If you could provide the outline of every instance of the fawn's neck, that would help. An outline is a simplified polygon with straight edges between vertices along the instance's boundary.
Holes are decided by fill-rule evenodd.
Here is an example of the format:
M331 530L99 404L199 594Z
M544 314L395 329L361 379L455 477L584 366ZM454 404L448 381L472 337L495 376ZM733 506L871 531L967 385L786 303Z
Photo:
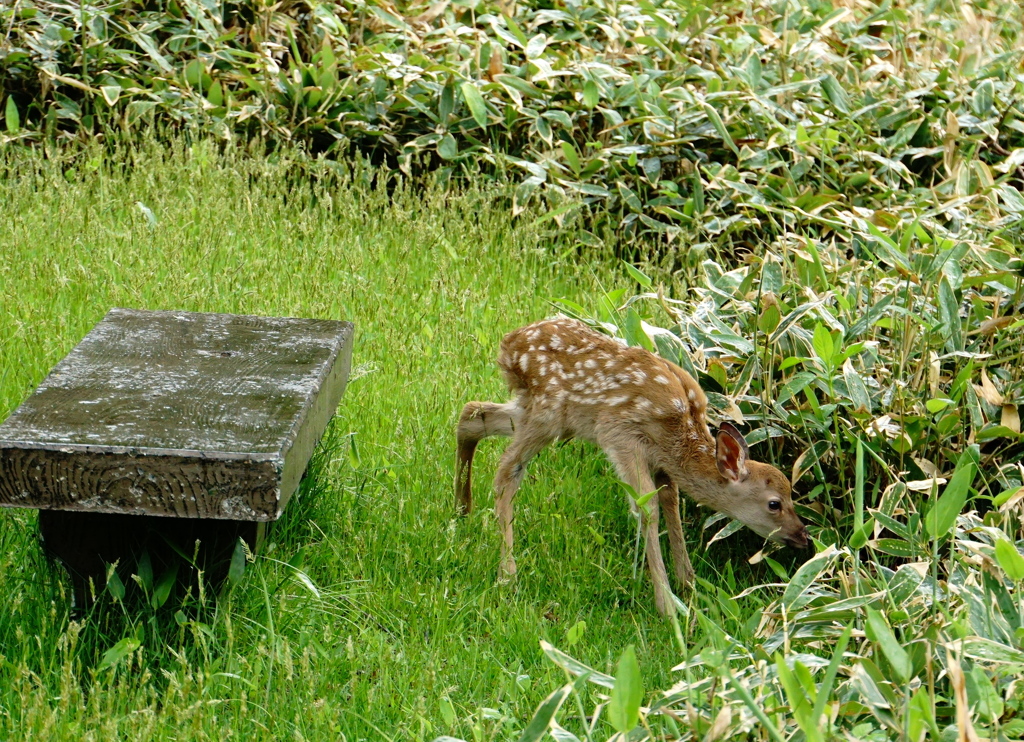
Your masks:
M716 444L703 422L698 423L687 419L670 435L662 439L668 444L659 456L659 465L678 487L698 503L719 511L729 509L725 506L726 490L726 480L719 472L715 457Z

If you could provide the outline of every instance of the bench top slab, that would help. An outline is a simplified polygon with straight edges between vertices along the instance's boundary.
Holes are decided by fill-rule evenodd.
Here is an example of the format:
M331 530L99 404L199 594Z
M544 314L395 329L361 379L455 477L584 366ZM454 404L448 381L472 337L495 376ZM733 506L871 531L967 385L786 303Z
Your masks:
M340 321L164 311L112 309L43 381L35 392L0 426L0 505L259 520L271 520L279 516L343 393L351 359L352 324ZM174 483L156 484L162 477Z

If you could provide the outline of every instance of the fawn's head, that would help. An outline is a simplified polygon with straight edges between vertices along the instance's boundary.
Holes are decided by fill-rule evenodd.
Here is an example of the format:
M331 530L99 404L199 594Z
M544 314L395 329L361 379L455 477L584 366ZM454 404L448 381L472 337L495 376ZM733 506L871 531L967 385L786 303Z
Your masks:
M749 450L743 437L733 424L722 422L716 437L716 462L719 472L725 479L726 492L719 508L763 537L799 548L806 548L810 543L806 528L796 513L792 500L790 483L786 476L773 466L749 459Z

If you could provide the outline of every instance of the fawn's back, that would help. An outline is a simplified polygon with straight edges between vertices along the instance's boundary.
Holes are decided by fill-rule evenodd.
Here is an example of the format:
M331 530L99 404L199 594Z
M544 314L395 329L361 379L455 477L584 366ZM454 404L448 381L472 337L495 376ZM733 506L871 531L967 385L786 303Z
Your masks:
M640 348L629 347L574 320L553 318L510 332L501 342L498 359L510 389L517 397L518 405L533 425L543 426L553 438L577 437L600 444L607 429L628 426L649 427L654 434L667 423L678 430L697 452L711 454L715 441L705 421L706 396L694 380L675 365Z

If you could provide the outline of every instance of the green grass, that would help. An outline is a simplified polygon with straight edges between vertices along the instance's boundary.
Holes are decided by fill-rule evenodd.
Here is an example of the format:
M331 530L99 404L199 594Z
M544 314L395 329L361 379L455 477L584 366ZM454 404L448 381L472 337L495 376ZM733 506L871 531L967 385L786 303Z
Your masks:
M36 154L9 157L0 195L0 245L0 416L7 416L111 306L339 318L357 324L352 378L313 471L254 564L231 594L220 601L193 595L155 612L139 600L120 606L107 595L80 621L70 621L62 576L40 554L33 511L0 510L0 738L77 739L429 739L441 734L483 739L514 739L537 703L565 677L542 657L539 639L566 648L566 631L582 619L587 626L574 655L609 672L626 644L636 644L646 687L669 687L677 654L670 625L656 615L647 579L632 579L634 525L601 452L578 442L544 451L535 462L517 502L519 579L510 586L495 583L499 540L487 489L501 445L484 444L477 462L476 510L466 521L453 517L453 420L469 399L500 399L506 394L493 360L502 333L550 313L549 297L585 298L617 280L605 267L573 259L558 260L525 218L512 225L502 190L480 184L458 194L368 185L373 172L357 168L339 176L324 168L217 155L212 147L150 147L114 156L86 155L65 163ZM737 589L724 549L705 562L696 554L698 572L725 589ZM138 637L141 648L108 668L103 654L124 637ZM293 579L287 560L302 564L320 597ZM743 564L736 569L745 582L753 573Z

